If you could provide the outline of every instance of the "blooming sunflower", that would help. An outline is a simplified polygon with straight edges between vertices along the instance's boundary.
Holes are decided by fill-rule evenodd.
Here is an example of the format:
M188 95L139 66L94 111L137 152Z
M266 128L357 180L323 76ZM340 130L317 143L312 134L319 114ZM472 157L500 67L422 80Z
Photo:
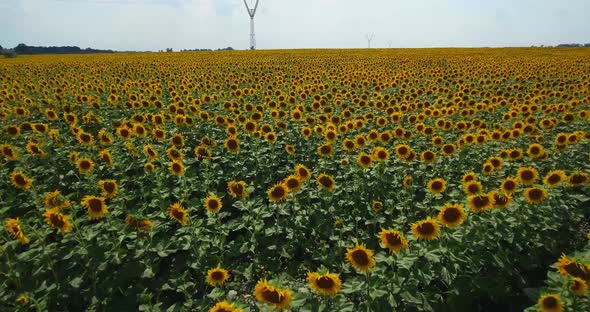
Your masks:
M399 252L400 250L408 247L408 242L406 238L398 231L391 229L382 229L380 233L380 240L384 246L385 246L391 251L395 253Z
M440 178L432 178L427 184L428 189L431 193L435 194L439 194L445 191L446 187L446 182L444 179Z
M108 213L107 207L105 203L105 198L88 195L82 198L81 205L87 208L87 211L91 219L95 220L101 218Z
M562 312L563 310L563 305L561 299L558 294L547 294L541 296L538 301L538 308L540 312Z
M552 188L557 186L565 180L566 175L564 171L560 170L552 170L544 177L543 182L545 185Z
M506 177L501 183L500 188L503 193L507 195L511 195L512 194L516 191L518 187L519 181L517 178L510 177Z
M537 204L543 202L546 198L547 194L547 190L543 188L534 186L536 187L534 187L526 188L524 191L524 195L527 202L531 204Z
M18 154L17 152L11 145L7 144L4 144L0 145L0 151L6 160L13 161L18 159Z
M72 227L71 221L69 216L61 214L58 207L46 210L43 214L46 223L52 227L57 228L63 234L70 232Z
M319 174L316 180L316 184L322 188L329 191L333 191L336 187L336 183L333 177L327 174L323 173Z
M468 196L469 209L473 212L475 213L479 213L483 211L492 207L493 203L493 198L488 194L481 194L477 195L472 195Z
M307 272L307 281L311 289L317 293L321 295L328 296L334 296L340 292L341 286L341 281L338 274L328 272L323 274L316 272Z
M154 226L154 222L144 217L136 217L131 215L127 215L125 219L125 223L130 226L140 231L145 231L149 230Z
M590 182L590 175L585 172L578 171L571 173L570 176L569 175L567 182L569 186L574 187L582 185L587 184Z
M439 212L438 217L438 221L445 226L450 228L455 227L461 224L466 220L466 216L464 208L462 204L454 203L448 203L443 206Z
M386 148L378 146L379 147L375 147L372 151L372 155L375 160L380 161L385 161L389 159L390 155L389 151Z
M177 221L183 226L187 225L187 220L188 212L182 205L179 201L169 206L168 210L168 214L170 218Z
M410 189L411 188L413 184L413 180L412 176L406 175L408 176L404 176L402 184L406 189Z
M221 266L217 266L216 268L209 269L207 272L207 283L212 286L220 286L224 284L227 280L229 276L229 272L225 269L220 267Z
M231 136L227 138L224 143L224 147L227 148L225 149L232 153L238 153L240 150L240 141L235 137L231 137Z
M108 180L100 180L99 183L99 187L101 191L106 198L112 198L116 196L118 192L119 187L116 181L112 179Z
M157 159L158 158L158 154L156 150L154 149L152 145L148 144L149 145L144 145L143 150L144 154L151 160Z
M311 173L309 169L304 165L302 164L298 164L295 168L295 173L302 181L306 181L310 179L311 177Z
M347 248L346 256L347 262L357 270L363 272L368 272L376 263L373 257L373 251L365 247L364 244L356 244L355 248Z
M587 295L586 294L588 290L588 285L586 281L580 278L576 277L574 277L571 282L569 287L570 291L576 295L581 296Z
M364 152L362 152L357 156L356 160L357 164L365 169L371 167L371 166L373 162L372 156Z
M476 180L473 180L463 184L463 187L466 194L471 195L475 195L480 193L483 189L482 183Z
M406 144L399 144L395 146L395 152L398 157L402 159L406 157L412 150L410 146Z
M267 190L267 194L268 198L271 202L279 202L287 199L288 195L288 191L286 186L282 183L277 183Z
M245 181L238 181L230 180L227 185L229 193L232 197L244 199L248 197L247 185Z
M210 312L243 312L242 308L235 307L235 305L226 301L222 301L217 303L207 311Z
M512 195L509 195L501 193L497 191L493 191L488 194L493 200L492 204L493 208L506 208L512 201Z
M302 182L298 176L296 175L291 175L289 176L283 180L283 183L289 193L297 191L302 187Z
M421 159L424 163L428 164L432 163L436 161L436 153L431 150L427 150L421 153Z
M184 145L184 137L182 134L178 133L176 134L170 138L170 143L177 148L182 148Z
M322 145L317 148L317 153L322 157L328 157L332 156L334 150L332 145L331 143L327 143Z
M44 197L44 204L47 209L57 208L60 209L70 206L70 202L66 200L63 199L59 190L58 190L51 192L47 193Z
M26 295L25 294L21 294L17 297L16 302L23 306L28 304L30 302L30 298Z
M382 210L384 205L382 201L374 200L371 205L371 207L374 212L378 212Z
M95 166L94 162L90 158L86 157L80 157L77 161L76 165L79 171L84 174L87 174L92 172Z
M566 255L562 255L556 264L558 269L558 271L561 275L575 277L582 279L586 281L590 281L590 266L582 263L576 262L574 258L569 259Z
M13 219L11 218L6 220L5 225L5 226L7 230L13 238L18 239L21 243L22 244L28 244L29 240L21 229L20 222L19 218Z
M26 176L22 171L18 170L13 170L10 176L10 179L13 186L20 189L25 190L29 189L32 185L33 181L33 179Z
M517 173L517 177L518 177L520 182L524 185L532 185L538 177L539 175L538 171L534 168L530 167L520 167Z
M274 306L276 309L281 310L288 308L290 306L292 299L292 295L290 290L285 288L286 289L279 288L271 285L265 280L260 280L255 287L254 294L256 299L261 302Z
M220 211L222 207L222 202L220 198L213 194L211 194L206 198L204 199L203 204L204 208L209 212L215 213Z
M430 240L438 239L437 238L440 232L440 227L437 221L428 216L427 219L416 222L412 224L411 229L415 237L419 239Z
M194 152L195 156L196 156L203 159L210 159L212 155L209 149L204 145L198 145L194 150Z
M185 171L185 167L183 163L180 161L171 161L173 162L169 162L169 171L176 176L183 176Z

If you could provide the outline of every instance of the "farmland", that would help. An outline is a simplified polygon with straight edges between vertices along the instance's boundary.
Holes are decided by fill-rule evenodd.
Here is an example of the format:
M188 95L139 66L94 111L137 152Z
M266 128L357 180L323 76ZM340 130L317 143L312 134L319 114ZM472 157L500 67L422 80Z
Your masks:
M525 49L451 49L307 50L23 56L0 60L0 214L3 225L0 260L0 307L3 311L20 310L266 311L281 310L306 311L515 311L524 309L550 311L589 309L590 256L587 225L590 218L590 54L588 49L529 48Z

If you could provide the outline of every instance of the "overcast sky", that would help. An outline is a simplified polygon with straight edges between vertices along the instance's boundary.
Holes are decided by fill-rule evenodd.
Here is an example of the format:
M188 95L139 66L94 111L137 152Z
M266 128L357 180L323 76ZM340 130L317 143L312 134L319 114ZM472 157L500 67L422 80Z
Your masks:
M258 49L291 48L355 48L368 46L364 35L374 32L373 47L508 46L551 45L574 42L590 42L590 0L325 0L261 0L255 20ZM242 0L0 0L0 46L13 47L22 42L31 45L68 45L119 50L142 50L210 48L214 49L230 46L236 49L247 49L249 44L249 18Z

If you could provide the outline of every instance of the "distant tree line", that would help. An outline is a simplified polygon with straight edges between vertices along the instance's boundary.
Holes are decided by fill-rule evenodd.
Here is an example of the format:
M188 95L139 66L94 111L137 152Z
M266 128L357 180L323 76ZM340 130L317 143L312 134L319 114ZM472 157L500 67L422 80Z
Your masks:
M590 43L583 44L577 43L570 43L568 44L560 44L556 47L590 47Z
M75 46L52 46L48 47L38 46L28 46L25 44L21 43L14 48L13 51L18 54L74 54L79 54L102 53L114 53L114 50L102 50L89 48L83 49L79 47Z
M207 49L183 49L179 51L183 52L196 52L213 51L232 51L234 50L230 45L230 47L215 49L217 50Z

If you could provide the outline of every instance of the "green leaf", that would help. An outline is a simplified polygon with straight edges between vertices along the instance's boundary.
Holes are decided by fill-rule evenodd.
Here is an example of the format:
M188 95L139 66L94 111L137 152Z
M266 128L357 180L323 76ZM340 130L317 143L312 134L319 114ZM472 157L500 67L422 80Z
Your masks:
M83 280L79 277L76 277L70 281L70 284L73 288L78 289L80 286Z

